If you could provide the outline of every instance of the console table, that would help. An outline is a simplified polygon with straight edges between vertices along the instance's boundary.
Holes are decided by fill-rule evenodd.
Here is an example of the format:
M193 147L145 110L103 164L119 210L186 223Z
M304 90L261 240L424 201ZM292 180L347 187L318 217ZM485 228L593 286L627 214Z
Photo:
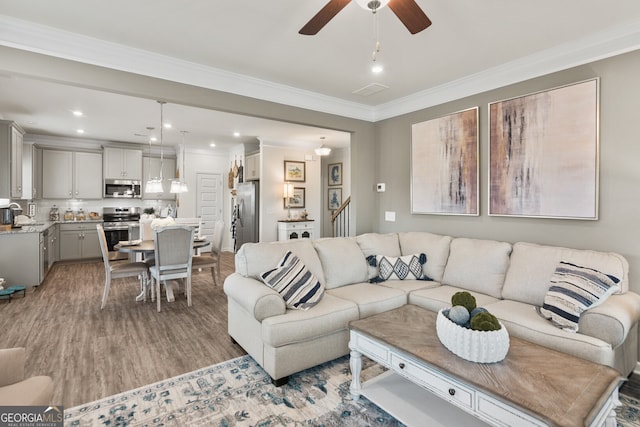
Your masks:
M615 408L618 404L618 387L623 379L614 369L512 337L509 352L504 360L498 363L484 364L470 362L456 356L441 344L436 334L436 313L411 305L406 306L360 320L350 322L350 338L352 381L350 389L353 399L363 395L408 426L528 426L564 426L568 427L599 426L616 427ZM390 369L387 372L360 384L361 354Z
M278 241L284 241L293 239L306 238L313 239L314 220L306 219L292 220L278 220Z

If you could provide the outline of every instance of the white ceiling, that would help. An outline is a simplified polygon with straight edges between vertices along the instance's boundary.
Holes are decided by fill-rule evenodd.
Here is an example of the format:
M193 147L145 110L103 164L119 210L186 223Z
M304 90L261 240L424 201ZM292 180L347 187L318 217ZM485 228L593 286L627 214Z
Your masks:
M375 43L373 15L352 2L315 36L299 36L298 31L328 0L217 1L205 0L55 0L0 0L0 44L103 66L322 111L374 121L631 50L640 49L640 0L561 0L516 1L510 0L415 0L434 23L430 28L412 36L388 8L378 11L380 50L377 61L386 68L379 76L370 73L371 55ZM158 122L158 108L153 102L78 89L56 87L50 83L25 81L14 76L0 77L0 115L25 125L31 120L35 129L60 135L77 125L68 117L56 116L55 108L83 108L87 109L88 137L132 141L131 136ZM282 137L282 127L263 121L166 105L167 116L174 113L179 126L202 144L211 139L232 144L229 133L236 129L244 135L269 139L284 138L315 144L321 136L348 142L348 135L338 132L288 125L292 136ZM389 87L371 96L356 95L352 92L373 83ZM74 98L79 106L68 104ZM90 105L88 99L100 100Z

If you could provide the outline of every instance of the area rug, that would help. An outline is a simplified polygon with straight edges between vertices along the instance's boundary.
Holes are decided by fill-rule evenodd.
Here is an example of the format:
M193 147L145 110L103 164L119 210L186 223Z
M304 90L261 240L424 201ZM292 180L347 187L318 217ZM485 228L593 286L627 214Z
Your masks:
M64 410L64 425L71 427L107 426L111 427L138 426L158 427L180 426L253 427L308 426L327 427L404 426L402 424L363 397L354 402L349 395L350 375L348 356L343 357L291 376L288 385L277 388L273 386L267 373L249 356L243 356L226 362L69 409ZM618 427L640 427L640 401L622 394L623 406L618 409ZM363 381L383 372L383 368L368 359L363 358Z

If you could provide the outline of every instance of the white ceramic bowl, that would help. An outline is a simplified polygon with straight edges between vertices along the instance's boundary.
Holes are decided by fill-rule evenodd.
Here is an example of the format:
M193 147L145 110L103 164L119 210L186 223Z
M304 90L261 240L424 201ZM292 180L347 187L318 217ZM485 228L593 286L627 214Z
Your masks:
M458 356L466 360L479 363L492 363L501 361L505 358L509 348L509 336L505 327L501 324L501 329L496 331L478 331L465 328L455 323L449 319L443 314L443 310L440 310L437 315L436 326L438 337L444 346Z

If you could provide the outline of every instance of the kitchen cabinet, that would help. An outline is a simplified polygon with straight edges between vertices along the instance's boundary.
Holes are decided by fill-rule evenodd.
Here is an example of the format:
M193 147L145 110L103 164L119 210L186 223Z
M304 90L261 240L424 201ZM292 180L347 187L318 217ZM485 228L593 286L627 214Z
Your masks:
M59 227L56 223L48 229L48 239L47 243L48 259L48 264L49 268L56 262L59 260Z
M22 198L22 178L23 139L24 131L15 123L11 121L0 120L0 198L18 199Z
M23 147L23 156L22 179L23 188L22 191L22 199L29 200L42 199L42 149L29 142L24 142Z
M102 256L96 227L96 223L65 223L59 224L59 258L61 261L66 260L74 260L92 258L99 258Z
M102 168L103 164L101 154L92 152L78 152L51 150L45 149L42 153L42 193L44 198L59 199L75 198L80 199L101 199L103 192Z
M164 191L161 193L153 193L149 194L144 191L144 182L143 185L142 199L163 200L175 200L176 194L170 192L171 182L176 176L176 159L165 157L163 161L162 174L164 179L163 186ZM158 177L161 165L160 158L150 157L143 157L143 176L145 180L155 177Z
M29 287L38 286L44 278L42 270L42 250L41 239L43 233L34 232L32 233L8 233L0 234L0 275L7 280L8 285L23 285Z
M141 180L143 176L142 169L142 150L109 147L105 147L103 151L104 165L104 179L118 179Z
M245 156L244 177L245 181L260 180L260 153L258 152L256 153L249 154Z

